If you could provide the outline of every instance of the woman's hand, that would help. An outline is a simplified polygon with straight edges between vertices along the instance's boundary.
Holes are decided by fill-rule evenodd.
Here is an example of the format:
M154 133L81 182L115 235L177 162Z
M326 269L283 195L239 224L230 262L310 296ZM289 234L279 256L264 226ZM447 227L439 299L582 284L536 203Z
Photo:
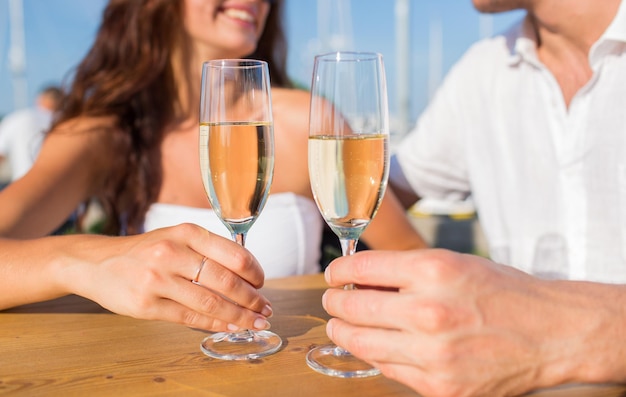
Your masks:
M18 288L12 288L15 296L10 298L11 288L0 294L0 304L4 307L52 298L69 293L78 294L94 301L114 312L138 318L164 320L213 331L237 330L242 328L265 329L270 326L266 319L271 314L270 303L256 290L263 285L264 274L256 259L245 249L233 242L189 223L139 235L124 237L109 237L90 235L77 235L20 241L2 241L2 248L33 252L32 257L22 256L21 263L36 275L36 262L46 262L48 278L39 276L29 279ZM207 260L198 275L198 270L205 256ZM16 290L31 290L31 295ZM198 276L198 284L191 282ZM14 268L18 260L14 257Z

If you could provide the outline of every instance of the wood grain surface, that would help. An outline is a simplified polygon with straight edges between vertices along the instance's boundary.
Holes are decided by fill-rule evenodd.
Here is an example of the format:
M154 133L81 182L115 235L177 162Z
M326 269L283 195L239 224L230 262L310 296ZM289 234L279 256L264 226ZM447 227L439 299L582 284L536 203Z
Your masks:
M316 373L305 364L305 354L311 347L329 342L325 332L325 323L328 317L321 305L321 296L326 287L321 275L268 280L263 292L273 301L275 315L271 318L272 330L283 338L284 346L278 353L261 359L249 361L223 361L207 357L198 349L205 332L166 322L139 320L110 313L94 303L75 296L68 297L0 312L0 395L31 396L207 396L213 397L262 396L282 397L331 396L419 396L415 392L400 384L380 376L363 379L338 379ZM609 397L626 396L626 387L606 385L597 386L580 385L563 387L531 393L533 397L572 397L595 396Z

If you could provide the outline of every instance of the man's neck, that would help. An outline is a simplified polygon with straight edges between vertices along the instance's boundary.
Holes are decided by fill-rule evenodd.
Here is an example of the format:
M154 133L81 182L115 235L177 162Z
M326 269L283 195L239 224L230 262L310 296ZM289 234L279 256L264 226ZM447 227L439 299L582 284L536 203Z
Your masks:
M550 51L555 51L559 52L558 48L567 42L567 50L583 52L586 56L591 47L600 37L607 28L617 13L621 0L580 0L574 1L552 0L537 1L536 6L529 11L537 31L540 46L546 45Z
M575 93L587 83L593 74L588 57L591 47L601 36L610 24L616 14L620 4L620 0L583 0L573 1L553 0L537 1L536 7L528 12L535 28L538 40L538 57L554 75L562 90L567 106Z

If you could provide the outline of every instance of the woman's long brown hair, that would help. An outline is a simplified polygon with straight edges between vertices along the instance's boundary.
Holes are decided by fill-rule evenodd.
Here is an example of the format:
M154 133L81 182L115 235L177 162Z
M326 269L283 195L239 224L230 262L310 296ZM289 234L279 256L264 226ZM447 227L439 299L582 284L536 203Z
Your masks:
M97 197L107 215L103 232L109 234L134 234L140 232L149 206L156 201L162 182L161 156L159 146L163 138L164 126L173 121L176 91L170 59L173 46L179 44L185 35L183 24L183 0L111 0L103 12L102 21L93 46L75 71L70 88L55 121L55 126L79 116L95 117L114 116L118 126L111 131L115 148L111 175L106 176L105 188ZM273 1L257 50L248 57L268 61L272 84L276 86L291 86L286 71L286 42L282 25L282 0Z

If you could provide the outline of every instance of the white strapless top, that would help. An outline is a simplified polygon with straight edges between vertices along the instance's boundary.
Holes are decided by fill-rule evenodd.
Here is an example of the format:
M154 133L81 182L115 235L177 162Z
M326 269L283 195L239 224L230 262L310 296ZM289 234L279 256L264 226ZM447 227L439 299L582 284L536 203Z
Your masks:
M308 198L291 193L280 193L270 195L261 214L251 228L246 237L246 247L256 256L263 268L267 279L293 275L310 274L320 272L321 244L323 228L323 220L314 202ZM216 234L231 238L230 233L216 215L212 209L196 208L170 204L154 203L145 216L144 230L148 231L182 223L194 223Z

